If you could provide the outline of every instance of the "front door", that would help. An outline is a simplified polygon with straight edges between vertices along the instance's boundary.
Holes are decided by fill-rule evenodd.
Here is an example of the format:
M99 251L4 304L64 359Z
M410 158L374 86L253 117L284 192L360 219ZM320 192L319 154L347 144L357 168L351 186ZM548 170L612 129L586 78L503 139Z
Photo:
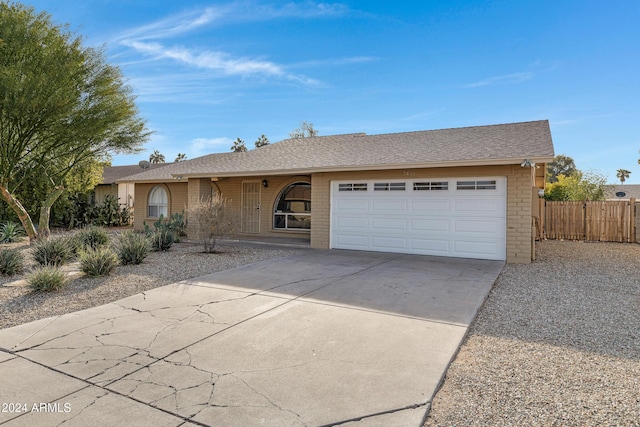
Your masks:
M246 233L260 233L260 195L261 183L258 181L246 181L242 183L242 217L241 232Z

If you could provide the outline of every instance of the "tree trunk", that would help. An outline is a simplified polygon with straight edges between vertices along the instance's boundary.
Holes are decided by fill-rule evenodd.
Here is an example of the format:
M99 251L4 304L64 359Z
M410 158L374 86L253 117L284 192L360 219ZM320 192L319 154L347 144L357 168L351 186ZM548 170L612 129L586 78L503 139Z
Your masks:
M47 239L50 235L49 221L50 219L50 211L51 207L64 191L64 186L58 186L51 192L47 198L43 203L40 209L39 228L39 234L38 238L43 239Z
M5 185L0 184L0 194L2 197L17 215L30 240L30 243L36 240L38 236L37 232L30 217L28 213L18 199L17 199L10 193Z

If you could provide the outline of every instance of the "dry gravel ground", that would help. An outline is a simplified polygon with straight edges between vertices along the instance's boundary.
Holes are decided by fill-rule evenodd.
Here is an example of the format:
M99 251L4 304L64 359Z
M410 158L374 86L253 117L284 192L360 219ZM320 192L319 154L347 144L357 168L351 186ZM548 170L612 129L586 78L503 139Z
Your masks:
M284 247L276 249L265 245L227 244L215 246L218 253L210 254L202 253L203 246L193 243L182 242L173 245L168 252L151 252L141 265L117 266L114 275L103 277L90 277L81 275L70 281L64 289L58 292L31 292L22 279L24 275L9 277L0 275L0 329L6 328L48 317L80 310L112 302L153 288L258 261L295 254L298 249ZM20 244L0 245L0 247L19 247L24 251L30 267L35 265L29 253L29 246L25 241Z
M488 299L480 312L433 402L426 426L640 426L640 245L630 244L546 241L538 243L537 262L527 265L506 265Z

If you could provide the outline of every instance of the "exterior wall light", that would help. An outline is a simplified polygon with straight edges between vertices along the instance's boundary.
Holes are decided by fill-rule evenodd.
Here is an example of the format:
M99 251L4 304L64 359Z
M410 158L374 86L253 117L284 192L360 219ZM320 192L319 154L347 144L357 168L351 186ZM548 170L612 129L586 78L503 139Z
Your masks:
M268 182L265 178L262 182L263 187L267 188L268 186Z

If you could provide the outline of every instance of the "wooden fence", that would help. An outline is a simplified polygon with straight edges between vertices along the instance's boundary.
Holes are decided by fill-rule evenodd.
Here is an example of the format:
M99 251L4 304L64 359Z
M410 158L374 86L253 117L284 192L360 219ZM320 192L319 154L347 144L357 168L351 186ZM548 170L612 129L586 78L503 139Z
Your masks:
M635 198L628 201L550 201L540 200L540 226L537 231L538 238L595 241L620 242L636 242L636 207Z

